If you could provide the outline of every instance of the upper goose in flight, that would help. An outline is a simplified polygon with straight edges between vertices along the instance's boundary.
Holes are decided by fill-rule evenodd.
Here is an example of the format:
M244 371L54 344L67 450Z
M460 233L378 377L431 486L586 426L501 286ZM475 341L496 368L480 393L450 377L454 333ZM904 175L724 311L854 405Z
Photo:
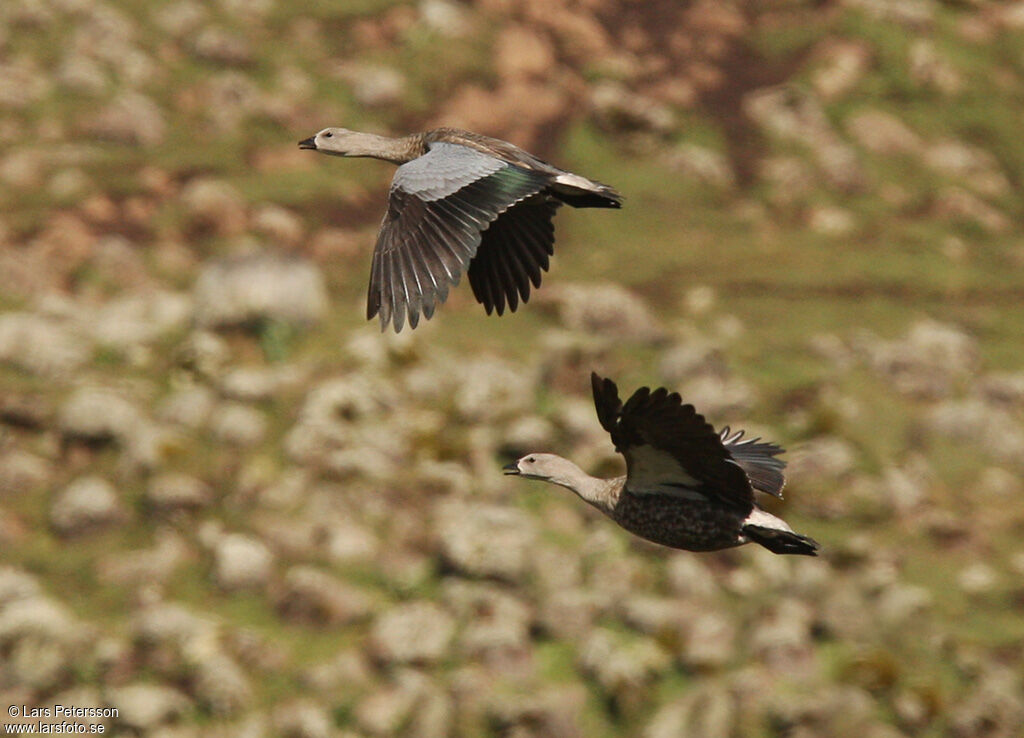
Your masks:
M653 391L643 386L623 406L614 382L592 374L593 393L600 424L610 433L615 448L626 457L627 476L607 480L589 476L569 460L550 454L530 454L504 467L504 472L565 486L629 531L658 544L691 551L712 551L755 542L777 554L817 555L819 545L811 538L794 532L783 520L759 508L753 499L755 490L781 497L784 462L776 458L784 449L758 439L742 440L743 432L731 433L726 427L719 435L691 405L683 404L679 395L662 388Z
M390 320L398 333L406 320L415 329L421 313L428 319L466 271L475 296L489 313L513 311L529 298L531 282L537 288L553 251L554 234L552 217L559 206L620 208L622 198L614 189L581 176L563 171L504 141L453 128L441 128L400 138L390 138L338 128L327 128L298 144L302 148L339 156L379 158L400 165L391 184L387 211L382 222L373 256L367 306L367 319L379 314L383 331Z

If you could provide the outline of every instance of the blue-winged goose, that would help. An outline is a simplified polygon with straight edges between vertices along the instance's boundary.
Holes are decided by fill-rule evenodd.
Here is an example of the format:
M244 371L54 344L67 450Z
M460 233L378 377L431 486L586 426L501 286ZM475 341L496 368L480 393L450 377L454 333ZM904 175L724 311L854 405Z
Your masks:
M503 314L506 304L511 312L529 298L530 286L539 287L542 271L547 271L554 241L553 214L562 203L577 207L621 207L621 197L613 188L554 167L509 143L459 129L441 128L400 138L390 138L330 127L299 143L299 147L339 156L379 158L400 165L391 184L387 211L381 225L373 257L367 307L368 320L379 314L383 331L390 320L398 333L406 321L415 329L421 312L428 320L466 270L475 296L488 312Z
M811 538L795 533L783 520L759 508L754 502L754 490L781 497L784 462L776 457L784 451L780 446L755 439L741 440L744 432L731 433L727 426L719 435L691 405L683 404L679 395L660 388L653 391L643 386L623 406L615 383L592 374L593 394L600 424L609 432L616 449L626 458L627 475L610 480L591 477L570 461L552 454L530 454L504 467L506 473L549 482L568 488L633 534L666 546L693 551L718 550L755 542L777 554L817 555L819 545Z

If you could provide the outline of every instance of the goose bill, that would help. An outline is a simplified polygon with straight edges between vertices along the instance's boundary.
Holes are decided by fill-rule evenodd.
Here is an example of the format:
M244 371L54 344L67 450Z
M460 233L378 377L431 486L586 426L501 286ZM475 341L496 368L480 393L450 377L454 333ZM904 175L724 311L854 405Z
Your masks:
M298 145L300 149L316 150L317 148L314 137L310 137L299 142Z
M518 467L518 460L510 463L503 466L502 468L504 475L520 475L521 473Z

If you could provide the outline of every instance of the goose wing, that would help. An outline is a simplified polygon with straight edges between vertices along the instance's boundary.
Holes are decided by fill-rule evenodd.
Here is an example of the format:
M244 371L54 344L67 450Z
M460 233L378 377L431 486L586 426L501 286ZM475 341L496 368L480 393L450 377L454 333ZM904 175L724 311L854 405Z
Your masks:
M640 388L623 405L614 382L592 374L592 385L597 413L602 426L609 432L617 450L625 457L627 465L626 489L637 494L652 493L709 499L745 513L753 509L753 489L745 471L733 458L712 426L690 404L683 404L679 395L660 388L653 391L646 387Z
M504 212L483 232L481 244L468 270L469 279L475 296L490 315L493 311L502 316L507 302L509 312L515 312L520 301L525 304L529 298L531 285L536 288L540 286L542 273L548 269L554 243L554 227L552 219L560 204L542 192L517 203Z
M751 485L757 490L781 498L785 481L783 470L786 466L786 462L775 457L784 452L784 448L776 444L764 442L759 438L742 440L745 432L741 430L733 432L727 425L720 433L721 440L732 457L743 469L750 480Z
M383 330L390 321L398 333L407 319L414 329L421 313L430 319L436 306L446 299L450 287L457 285L481 245L481 233L513 205L546 188L548 176L517 167L481 152L454 143L431 143L426 154L399 167L391 184L387 211L382 222L373 257L367 305L368 320L379 314Z

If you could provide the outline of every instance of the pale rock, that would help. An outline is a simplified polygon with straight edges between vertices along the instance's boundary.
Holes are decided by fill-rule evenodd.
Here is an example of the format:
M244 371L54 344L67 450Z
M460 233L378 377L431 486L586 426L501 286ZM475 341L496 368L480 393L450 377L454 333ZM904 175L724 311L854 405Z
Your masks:
M671 108L653 98L630 90L626 85L613 81L601 81L591 87L590 101L599 125L609 131L620 134L640 131L665 135L671 132L676 124L676 118Z
M1018 475L1000 467L987 467L979 473L977 481L970 494L971 498L987 498L1009 500L1017 498L1024 494L1024 483Z
M827 236L837 237L849 235L856 228L857 222L853 214L846 209L827 205L813 206L807 214L807 225L814 232Z
M607 338L636 342L655 342L664 338L664 331L660 323L643 300L619 284L583 284L563 285L549 297L559 306L559 317L566 328Z
M934 89L948 96L952 96L962 91L964 84L963 78L959 71L955 68L949 59L941 55L932 40L923 38L917 38L911 43L908 54L909 69L910 77L917 83Z
M122 443L128 443L147 423L138 407L122 393L112 388L85 386L75 391L59 410L58 425L67 437L94 442L116 441Z
M415 663L435 663L446 656L456 630L455 622L451 615L433 602L423 601L414 601L397 605L376 618L370 631L370 646L375 656L383 662L392 664Z
M66 202L79 201L95 189L93 181L81 169L73 168L68 168L55 173L48 182L47 189L54 199L60 202Z
M726 618L719 612L710 612L699 616L693 622L682 646L680 657L688 666L706 670L716 670L727 666L735 657L736 629L732 622Z
M549 39L536 29L517 24L509 24L499 31L493 51L495 69L500 77L530 77L547 78L556 63L555 51Z
M620 602L619 607L623 620L632 627L655 638L671 638L684 630L686 624L696 613L693 607L681 599L639 594Z
M672 592L679 596L700 601L708 601L719 594L721 590L716 577L702 560L688 553L678 553L674 552L669 554L666 563L666 573L668 585Z
M937 4L932 0L843 0L844 5L862 10L875 21L892 22L913 29L922 30L932 27Z
M998 234L1004 233L1010 229L1011 221L1005 213L963 188L955 186L950 186L939 191L932 208L934 214L939 218L974 222L988 232Z
M578 587L573 587L551 591L541 601L538 616L539 623L543 630L554 638L578 640L590 633L597 616L609 607L610 599L605 595Z
M484 696L488 721L501 735L516 736L550 736L560 738L583 738L587 735L582 726L586 722L583 716L590 695L581 683L564 685L551 684L535 687L531 684L525 689L492 692ZM485 682L489 675L483 674Z
M0 612L8 605L13 602L34 599L42 594L42 590L37 579L33 576L13 566L3 565L0 569Z
M860 350L867 356L872 368L900 391L906 394L934 399L949 394L956 378L969 376L975 372L979 359L978 340L956 326L929 320L921 320L912 325L905 338L891 341L882 341L866 335L860 339Z
M149 732L161 725L180 719L190 708L191 703L187 696L176 689L165 685L141 683L136 683L118 687L108 688L106 698L110 705L118 710L117 722L132 730Z
M977 390L986 401L1012 408L1024 408L1024 372L1018 372L1010 373L1002 373L986 374L979 379Z
M149 505L159 512L200 509L212 503L212 494L208 485L201 480L188 474L171 472L157 475L150 480L147 486L144 498Z
M808 92L791 85L756 89L746 94L741 102L747 115L767 132L781 139L798 143L807 146L815 156L816 162L830 184L844 191L855 191L863 185L865 175L854 150L843 141L833 129L819 101Z
M185 222L193 226L209 229L219 233L233 235L242 231L246 223L245 203L237 189L225 181L209 177L196 177L185 184L181 191L179 199L185 211ZM225 278L221 272L214 271L213 276L206 279ZM227 266L221 266L220 270L225 270ZM207 269L216 269L216 262L214 266Z
M205 426L213 412L215 404L215 395L211 389L199 384L178 389L164 399L158 412L158 416L162 420L179 425L192 430L198 430Z
M685 381L679 391L684 398L700 398L700 412L707 417L714 417L729 414L733 415L749 411L756 402L756 390L752 384L739 378L725 378L711 374L703 374L691 378Z
M194 699L215 715L226 715L237 714L249 706L253 699L254 690L246 673L234 660L216 648L205 648L198 653L190 655L189 660L195 671L191 686L191 692Z
M204 330L198 330L191 333L182 343L177 352L176 362L179 366L188 370L203 378L215 378L224 372L225 366L231 358L231 351L226 341L215 333Z
M336 74L351 85L353 97L362 105L369 107L380 107L393 105L402 100L406 93L406 80L404 74L393 67L369 63L345 63Z
M426 688L426 677L416 671L404 670L399 672L394 683L365 697L356 706L354 713L356 721L361 727L372 735L385 736L401 735L401 727L409 721Z
M272 241L291 247L295 246L304 238L305 230L302 220L290 210L274 204L268 204L257 209L253 217L253 226L256 231L262 234Z
M373 607L372 599L363 591L354 587L319 569L301 565L290 568L284 576L283 585L277 599L279 611L290 620L318 625L339 626L362 620L371 614Z
M671 664L672 658L655 640L645 637L626 638L605 628L596 628L580 647L579 659L581 667L595 678L607 692L614 693L623 688L643 686L662 674Z
M987 664L980 676L973 678L966 694L960 695L955 705L951 706L949 718L956 735L965 736L985 735L1006 736L1016 735L1024 723L1024 700L1021 696L1024 691L1019 669L1004 664Z
M899 466L889 466L885 468L882 475L883 489L885 496L897 511L904 514L921 506L927 500L928 490L937 485L937 480L926 459L918 454L909 458L906 463Z
M943 402L927 411L924 417L925 426L928 430L941 436L972 443L997 458L1012 462L1018 461L1024 453L1024 427L1014 415L1001 408L990 406L978 399Z
M218 440L234 446L247 447L258 445L266 436L268 422L266 416L256 408L242 403L232 402L224 402L212 412L211 429L212 433Z
M214 262L205 266L197 279L195 287L196 317L201 325L218 327L249 324L260 321L276 321L301 325L318 322L327 313L328 301L323 275L313 263L295 258L284 258L267 254L253 254L236 258Z
M5 661L5 679L24 688L39 691L49 691L59 684L62 676L71 668L72 658L61 645L41 639L33 638L26 638L18 641L9 649Z
M801 202L810 195L815 186L815 176L808 164L796 156L777 155L761 158L757 164L757 176L769 186L768 196L775 207L788 206Z
M311 700L305 699L299 699L276 707L273 716L273 722L276 735L283 736L287 738L332 738L336 735L327 708Z
M5 61L0 62L0 109L19 110L26 108L47 96L52 86L49 75L39 70L34 62L27 55L23 55L20 59L9 63Z
M700 183L724 190L732 189L736 183L734 171L727 156L711 148L691 143L683 143L666 155L667 164L684 175Z
M90 476L77 478L53 499L50 510L50 521L62 535L77 535L88 531L110 525L124 518L124 511L113 487L101 477Z
M460 649L471 658L486 657L505 652L516 652L525 653L530 647L530 627L532 620L532 610L520 600L493 586L453 579L443 583L443 597L445 602L458 618L466 623L457 639Z
M516 508L446 499L437 504L434 511L434 525L443 556L449 565L465 575L477 577L493 577L514 581L521 579L529 565L529 555L537 534L535 525L530 517Z
M709 684L688 692L681 698L665 705L658 710L644 729L643 738L729 738L735 734L739 710L734 697L724 688Z
M943 139L930 144L924 154L924 162L937 172L948 175L974 191L987 197L1001 197L1010 191L1011 185L1001 168L999 160L991 153L979 147L971 145L955 139Z
M894 583L886 587L878 596L877 608L881 621L890 626L914 625L920 621L922 615L931 609L934 598L931 592L926 588L919 585Z
M507 416L520 413L522 409L522 398L532 395L536 381L531 372L524 372L521 368L506 361L491 357L484 357L460 362L456 370L454 403L458 412L465 420L475 423L483 423Z
M133 636L136 642L145 650L158 650L167 648L180 653L193 653L218 647L218 624L209 618L198 615L177 604L159 602L143 608L135 617L132 627Z
M180 330L191 319L191 301L186 296L166 291L149 291L145 293L116 298L104 304L89 321L89 331L97 344L127 349L137 344L150 343L170 333Z
M788 455L787 476L807 481L838 478L848 474L856 467L857 455L855 448L846 440L833 436L820 436L811 439Z
M242 534L229 534L222 537L216 544L214 552L214 578L221 587L227 590L257 588L262 587L269 578L273 564L274 557L270 550L260 541Z
M343 689L363 689L372 683L373 677L372 667L362 649L357 647L331 654L328 660L312 665L303 671L301 678L302 684L324 694L334 694Z
M976 562L962 569L957 576L957 582L962 591L970 595L981 595L989 593L995 590L999 584L999 575L991 566L980 562Z
M156 102L147 96L137 92L125 92L104 108L88 117L82 126L89 135L119 143L148 147L152 147L161 144L166 136L167 124L164 112Z
M5 363L34 375L50 378L66 377L85 363L90 357L91 346L81 335L71 331L63 323L32 313L10 312L0 316L0 363Z
M20 641L33 639L45 642L49 642L68 648L72 647L88 634L64 606L46 597L38 597L27 594L25 596L9 600L0 611L0 646L6 648Z
M325 543L325 549L332 562L342 563L372 560L380 550L381 545L378 537L370 528L351 521L339 520L330 524L326 532L327 539Z
M26 451L15 448L0 452L0 497L11 500L11 496L25 494L42 488L49 483L53 476L55 471L53 464L39 456Z
M252 77L237 70L232 70L211 75L207 78L203 87L203 102L208 116L219 131L228 134L236 132L240 126L244 124L259 110L262 100L260 88ZM255 223L256 230L267 233Z
M867 109L855 113L848 117L845 124L847 132L865 148L873 153L886 156L895 155L919 155L925 151L925 145L921 137L901 120L893 114L878 109Z
M555 429L552 423L545 418L531 415L522 417L513 421L506 428L503 434L505 447L513 449L522 449L524 454L533 448L539 448L552 445L555 435Z
M209 10L205 5L195 0L179 0L175 2L163 5L153 13L153 18L158 27L173 37L182 38L194 34L200 27L203 21L207 19Z
M196 56L205 61L232 66L242 66L250 64L254 59L254 53L250 43L245 37L218 26L209 25L203 28L194 36L192 45Z
M841 97L855 87L863 78L868 69L871 58L870 46L858 40L844 40L828 41L821 55L821 64L812 75L812 83L816 91L826 100L833 100Z
M158 530L153 547L128 551L118 551L108 554L98 562L97 569L101 579L107 582L120 585L131 584L138 586L147 586L168 581L178 568L194 559L191 549L179 535L165 530Z
M471 18L468 8L461 4L452 0L421 0L418 7L422 22L430 29L447 38L459 38L465 36L471 27Z

